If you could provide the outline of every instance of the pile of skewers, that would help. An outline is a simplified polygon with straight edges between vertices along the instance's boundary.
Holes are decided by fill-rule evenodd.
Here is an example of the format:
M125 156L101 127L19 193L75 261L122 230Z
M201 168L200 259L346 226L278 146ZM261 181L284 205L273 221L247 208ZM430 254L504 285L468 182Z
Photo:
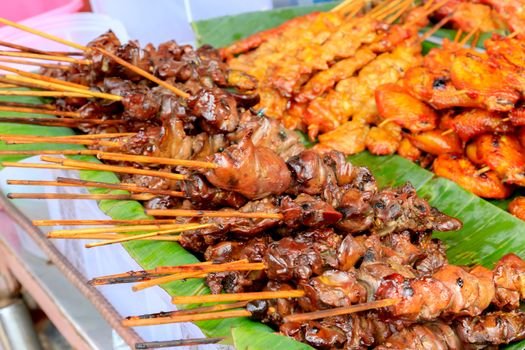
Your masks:
M122 183L114 184L59 178L53 182L10 180L11 184L90 187L125 190L129 194L10 194L10 198L35 198L134 199L144 201L148 214L172 219L103 221L39 221L36 225L85 225L118 224L123 226L54 231L48 235L52 238L103 239L90 247L142 239L178 241L182 246L205 259L201 264L167 266L92 279L91 284L136 283L134 290L191 278L205 278L212 295L173 298L175 304L201 304L209 302L234 302L175 312L131 317L123 322L131 326L248 316L277 327L284 334L319 348L405 348L486 346L504 344L525 338L525 314L518 309L525 296L525 261L512 254L503 257L491 271L481 266L465 267L449 265L442 242L431 238L432 231L449 231L461 229L461 223L431 207L409 184L399 188L378 189L368 169L351 165L340 152L324 150L324 155L305 149L296 135L255 107L259 102L256 80L244 72L226 69L217 50L207 47L197 50L171 42L142 49L135 41L123 45L109 32L85 47L67 42L85 53L82 60L63 54L72 64L65 67L43 67L43 74L27 73L7 68L18 75L4 75L5 83L49 89L45 91L10 91L12 95L56 96L56 107L8 106L11 111L47 112L60 118L12 119L33 124L74 126L88 134L58 138L4 135L0 139L12 144L49 142L86 145L91 149L67 150L3 151L10 154L41 154L46 164L2 163L8 166L103 170L119 173ZM408 1L377 7L367 18L396 20L408 7ZM410 33L436 5L416 11L399 29ZM362 10L351 3L326 16L344 18ZM63 158L52 155L95 155L106 164ZM407 67L421 58L410 59L420 40L407 41ZM396 52L384 56L379 65L390 64ZM51 56L41 52L39 58Z

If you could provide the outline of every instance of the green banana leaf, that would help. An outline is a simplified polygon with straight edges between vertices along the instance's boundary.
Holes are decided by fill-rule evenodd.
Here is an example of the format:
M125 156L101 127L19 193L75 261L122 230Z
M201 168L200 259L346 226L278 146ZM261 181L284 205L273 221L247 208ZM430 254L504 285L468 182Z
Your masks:
M431 204L450 215L454 215L464 222L464 228L458 233L442 233L437 235L447 243L450 262L461 264L480 263L489 267L500 257L506 253L513 252L525 257L525 225L504 211L485 201L465 191L454 183L444 179L439 179L433 174L398 156L378 157L363 153L350 158L356 164L370 166L380 186L389 186L398 185L408 181L412 182L420 195L429 200ZM207 21L194 24L201 42L222 46L254 32L277 25L290 18L315 10L330 8L334 4L324 4L320 6L295 9L285 9L219 19L215 22ZM206 321L197 323L207 336L231 336L230 341L239 349L263 350L276 348L297 349L312 349L306 345L276 334L269 327L245 318L217 321ZM129 253L143 268L148 269L163 265L178 265L196 262L197 258L180 247L179 243L143 241L125 243L124 247ZM141 204L134 201L108 201L99 202L100 209L113 219L147 219ZM71 129L51 127L41 127L13 124L1 124L0 133L48 135L67 135L75 133ZM201 278L184 281L177 281L161 286L171 295L193 295L210 293ZM85 180L109 182L118 182L118 178L112 173L95 171L80 171L80 177ZM43 149L60 148L71 148L71 145L0 145L0 149L11 148ZM42 103L41 99L6 98L11 101ZM508 349L525 349L525 341L506 347ZM91 189L95 193L126 193L122 191L109 191L105 189ZM74 159L98 162L94 157L78 156ZM0 161L12 160L12 157L0 157Z

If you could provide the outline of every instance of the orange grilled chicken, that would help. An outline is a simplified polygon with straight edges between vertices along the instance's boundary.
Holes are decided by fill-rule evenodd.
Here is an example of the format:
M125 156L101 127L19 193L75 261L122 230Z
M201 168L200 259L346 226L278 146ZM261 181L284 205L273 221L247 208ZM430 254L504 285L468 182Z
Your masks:
M460 29L466 32L478 29L484 32L493 31L501 27L496 20L491 7L486 5L462 0L451 0L434 12L433 16L439 20L448 16L451 17L449 21L455 29Z
M525 29L525 0L479 0L483 3L492 6L496 10L500 17L504 19L511 30L523 32Z
M393 122L405 129L407 129L414 133L418 133L424 131L428 131L436 128L438 116L436 112L430 107L424 103L408 94L401 86L394 84L386 84L378 87L375 91L375 99L379 115L386 120Z
M482 160L478 157L477 152L476 142L471 142L466 146L465 150L465 154L468 159L474 164L478 166L484 166L484 164Z
M493 170L502 178L504 182L511 184L516 184L521 186L525 186L525 150L516 136L509 134L502 135L496 134L486 134L480 136L475 140L478 158L492 170Z
M401 141L397 150L398 155L402 157L412 161L415 162L419 160L421 156L421 151L410 142L407 138L403 138Z
M525 106L521 106L516 108L509 112L508 117L512 125L517 126L524 126L525 124Z
M473 98L481 97L487 109L493 111L509 111L513 108L520 97L520 93L507 83L504 76L497 67L490 63L486 54L479 53L473 50L458 52L452 62L450 69L450 77L453 84L457 89L466 91L467 95Z
M437 129L428 131L417 134L407 134L406 136L414 146L423 151L434 155L438 155L450 153L455 154L461 154L463 150L461 141L455 133L448 133L444 134L442 130Z
M433 164L433 170L438 175L453 181L468 191L484 198L501 199L508 197L512 192L512 188L505 184L500 180L495 172L489 171L481 174L477 174L478 169L467 159L459 155L442 154L436 158Z
M367 150L376 155L389 155L395 153L400 145L402 138L401 127L394 123L386 123L386 124L379 126L372 127L368 133L366 139L366 146Z
M512 200L509 204L508 209L511 214L517 217L522 220L525 220L525 197L521 196L519 196Z
M314 148L322 152L332 150L336 150L348 154L353 154L361 152L366 149L366 137L370 129L368 125L355 121L350 121L345 123L335 130L322 134L318 136L319 143Z
M456 133L463 141L467 141L479 135L491 132L506 133L512 132L514 129L510 121L505 119L505 115L497 112L492 112L480 109L471 109L460 113L452 119L453 128Z

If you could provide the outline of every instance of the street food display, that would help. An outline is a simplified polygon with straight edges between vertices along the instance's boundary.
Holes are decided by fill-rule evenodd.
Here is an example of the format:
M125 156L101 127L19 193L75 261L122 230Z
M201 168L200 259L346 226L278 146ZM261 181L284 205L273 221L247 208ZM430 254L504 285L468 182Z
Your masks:
M122 322L129 327L243 317L265 323L281 334L318 349L470 349L491 348L525 339L525 314L519 306L525 299L525 259L509 251L492 266L460 266L448 261L446 244L431 234L461 230L463 223L430 205L411 184L380 188L368 167L354 165L345 156L366 150L375 155L399 154L453 181L482 198L509 198L516 186L524 186L525 162L523 147L523 43L519 31L506 37L494 36L485 42L486 53L464 46L477 31L499 24L492 16L496 12L515 30L520 22L505 16L511 9L492 2L432 1L415 6L409 0L400 0L372 5L364 1L345 1L330 12L308 14L220 49L204 46L197 49L171 41L142 47L135 40L122 44L110 30L84 46L59 39L6 20L0 22L59 41L80 52L52 54L18 46L20 58L34 57L59 63L32 62L41 68L38 74L0 65L8 73L0 78L7 86L28 87L32 90L1 90L4 95L52 97L54 103L30 104L9 101L0 105L0 111L47 114L51 117L1 117L2 122L75 128L77 135L56 137L0 134L0 140L8 144L72 144L71 149L6 149L0 153L12 155L41 155L42 164L3 162L2 166L109 171L118 175L118 184L61 177L55 181L7 180L9 184L83 187L125 191L84 194L46 193L9 193L8 198L124 200L139 200L152 219L104 220L35 220L37 226L106 226L51 231L48 238L97 240L86 244L88 248L140 240L178 244L199 258L200 262L97 277L88 282L95 286L133 282L135 291L176 281L203 279L211 294L173 296L173 303L190 309L129 317ZM421 42L447 22L470 32L421 55ZM525 199L519 196L509 204L512 214L525 219ZM458 8L467 13L489 13L473 25L457 14ZM299 129L319 143L308 149L294 129ZM429 17L439 22L421 38L418 32L429 23ZM75 155L94 156L99 159L79 160Z

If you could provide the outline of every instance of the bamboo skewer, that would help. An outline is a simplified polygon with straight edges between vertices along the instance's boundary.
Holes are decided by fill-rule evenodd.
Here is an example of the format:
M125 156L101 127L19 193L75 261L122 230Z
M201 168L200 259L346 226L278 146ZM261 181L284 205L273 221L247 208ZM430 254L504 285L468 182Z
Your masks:
M32 223L35 226L84 226L107 225L138 225L157 224L155 225L164 224L173 224L177 222L174 220L146 220L148 219L140 220L117 220L109 219L107 220L33 220Z
M491 170L490 167L486 166L481 168L473 174L475 175L473 176L479 176Z
M226 339L225 337L214 337L212 338L201 338L183 339L164 341L155 341L147 342L135 343L135 349L138 350L153 349L169 347L187 346L216 344Z
M72 128L81 125L118 125L124 122L121 120L114 120L92 119L85 119L62 117L64 118L44 118L40 117L30 118L21 116L19 117L0 117L0 123L13 123L34 125L51 126L60 126ZM18 142L21 143L28 143L26 142Z
M208 168L218 168L218 165L210 162L188 160L159 157L132 155L123 154L107 152L99 152L96 157L100 159L111 160L121 161L120 160L133 162L148 163L162 164L166 165L183 166L189 167Z
M84 93L64 91L30 91L8 90L0 90L0 95L9 96L24 96L47 97L53 97L57 98L62 97L79 97L88 98L92 96Z
M46 38L50 40L55 41L74 48L84 51L89 50L89 48L67 40L57 37L53 35L42 32L37 30L15 22L8 20L4 18L0 18L0 23L11 26L24 31Z
M174 274L167 276L157 278L146 281L133 286L132 289L134 291L139 291L151 287L175 281L180 280L191 278L199 274L203 271L207 274L216 272L235 271L248 271L263 270L265 267L264 263L233 263L231 264L209 265L202 269L202 271L196 272L191 272Z
M116 62L125 67L147 79L169 90L175 94L186 99L190 97L189 94L162 80L147 72L139 68L124 60L110 52L104 49L98 47L94 48L104 55L112 59Z
M64 62L88 65L92 63L91 61L84 59L79 59L71 57L63 56L46 55L31 53L15 51L0 51L0 56L16 57L45 60ZM0 20L1 23L1 17Z
M43 136L28 136L10 135L0 134L0 140L4 141L8 144L17 144L40 143L49 143L66 144L89 145L93 145L118 148L122 145L117 142L94 139L72 139L62 138Z
M199 224L195 225L188 225L187 227L160 231L142 234L133 235L129 235L129 237L120 238L112 240L108 240L100 242L94 243L90 243L85 245L86 248L90 248L108 245L113 244L120 243L146 238L157 236L183 232L186 231L196 230L206 228L213 226L213 224Z
M172 273L190 271L195 271L195 269L204 266L212 265L214 263L211 261L201 262L176 266L163 266L152 269L147 270L131 271L123 273L115 274L94 278L88 281L88 284L93 285L103 285L119 283L128 283L123 281L128 278L140 277L149 276L147 277L164 275ZM245 259L243 260L239 260L239 262L249 262Z
M21 107L34 108L50 110L56 110L55 106L51 104L44 104L26 103L10 101L0 101L0 105L5 106ZM1 96L1 91L0 94Z
M96 155L98 152L98 150L0 150L0 155Z
M86 86L75 83L46 76L17 69L4 65L0 65L0 70L8 71L22 76L52 83L59 84L85 90L91 89L87 86Z
M130 200L145 201L150 200L156 197L155 195L151 194L82 194L60 193L9 193L5 196L10 199L47 199L80 200Z
M165 324L172 323L172 320L182 316L192 315L212 312L229 310L244 307L249 303L246 301L225 304L221 304L185 310L181 310L170 312L165 312L128 317L122 322L124 326L131 327Z
M10 112L25 113L33 113L38 114L55 115L60 116L73 117L77 118L80 116L78 112L62 111L37 108L20 107L12 106L0 106L0 111Z
M135 174L151 176L171 179L176 180L182 180L187 179L187 176L182 174L177 174L169 172L164 172L151 170L139 169L131 167L125 167L101 164L90 162L78 161L61 158L57 158L45 156L42 156L41 159L45 161L62 164L62 165L74 168L83 169L106 171L120 173Z
M18 86L13 84L0 83L0 89L12 88L16 88L20 86Z
M240 301L263 300L267 299L290 298L296 298L303 297L306 293L302 290L287 290L285 291L276 291L254 292L243 293L221 294L200 295L192 296L176 296L172 298L172 304L191 304L213 302Z
M7 63L17 64L22 65L36 66L44 68L54 69L69 70L70 66L62 64L43 63L38 61L23 60L19 59L0 58L0 62Z
M69 138L73 139L77 138L82 139L103 139L112 138L127 137L131 137L137 135L137 133L133 132L122 132L120 133L111 133L89 134L83 134L75 135L63 136L59 136L55 137L58 139L63 138Z
M1 162L0 165L4 167L26 168L43 169L51 169L72 170L77 170L79 169L58 164L50 164L30 163L8 162Z
M123 226L112 227L92 228L77 229L57 230L49 232L48 235L58 236L63 235L87 234L98 233L110 233L133 232L155 231L162 230L175 229L182 228L188 226L194 226L197 224L168 224L164 225L154 224L144 224L146 225Z
M349 314L394 305L400 301L399 299L384 299L382 300L374 301L366 303L354 305L346 307L341 307L324 310L322 310L306 313L295 314L284 317L283 322L301 322L318 319L322 318Z
M34 53L41 54L54 54L49 52L48 52L32 48L21 45L3 41L0 41L0 46L11 48L16 50Z
M97 240L112 240L118 238L124 238L129 236L129 234L115 234L102 233L98 234L93 234L73 235L69 237L47 237L53 239L86 239L92 240L90 239ZM147 237L138 240L159 241L167 241L174 242L179 241L179 236L155 236L151 237Z
M197 321L208 320L223 319L227 318L244 317L250 317L252 312L245 310L230 310L228 311L223 311L217 312L205 313L190 315L185 315L176 317L173 317L169 323L193 322ZM123 324L125 325L133 322L126 322L124 319Z
M43 82L39 80L15 75L5 75L3 79L12 82L19 82L29 84L50 90L54 90L79 93L84 95L117 101L121 101L122 97L121 96L87 90L76 88L69 86L48 82Z
M227 211L218 211L196 210L173 209L169 209L165 210L161 209L154 209L152 210L146 210L146 214L154 216L169 216L192 217L225 217L246 218L250 218L271 219L280 220L284 217L281 213L251 212Z
M452 19L453 15L451 14L442 19L437 23L430 29L423 34L420 39L420 42L422 42L426 40L431 36L443 26L450 20Z
M159 195L164 195L176 197L181 197L184 195L183 192L178 191L155 189L145 187L141 187L133 184L129 184L121 183L115 184L99 182L92 181L88 181L77 179L65 178L59 177L56 182L61 185L78 186L85 187L106 188L111 189L124 190L135 193L149 193Z

